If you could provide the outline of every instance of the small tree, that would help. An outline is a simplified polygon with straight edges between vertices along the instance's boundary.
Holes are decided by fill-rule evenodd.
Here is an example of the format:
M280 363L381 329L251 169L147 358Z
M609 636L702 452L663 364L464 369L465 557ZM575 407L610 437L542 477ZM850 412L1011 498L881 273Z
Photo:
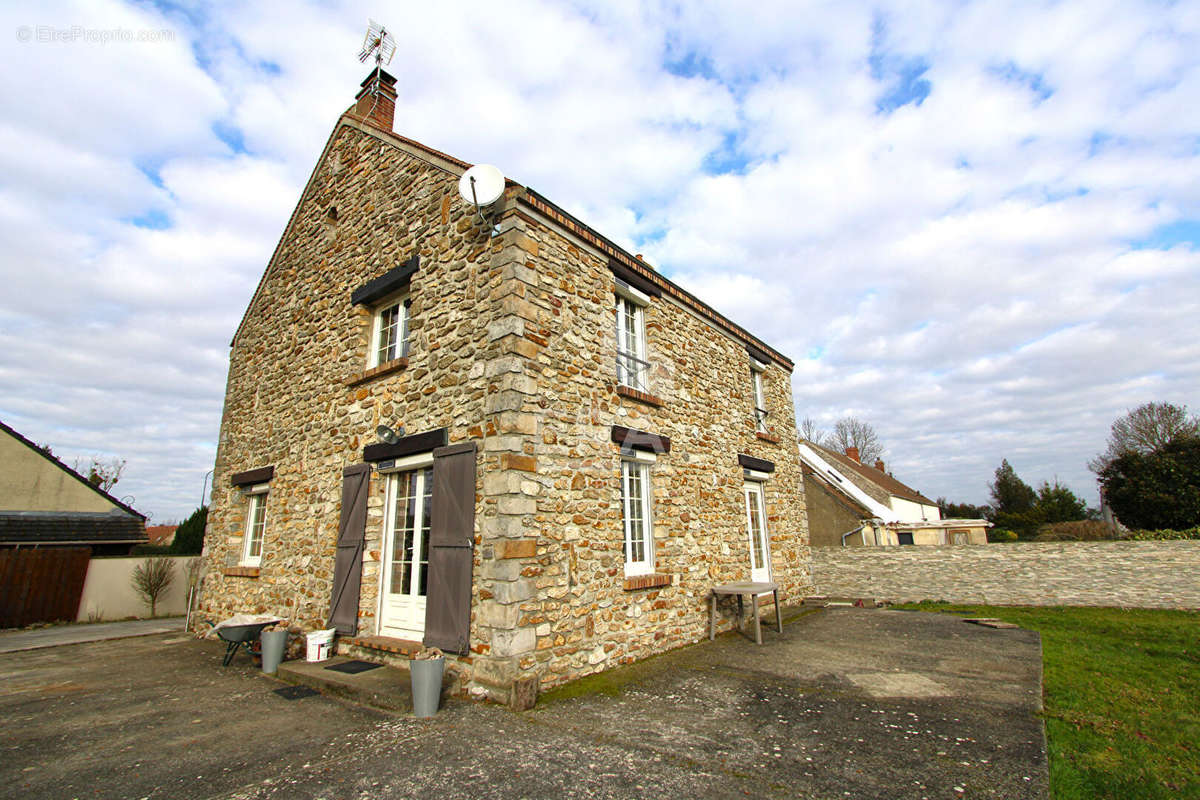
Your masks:
M1039 489L1035 508L1042 523L1047 524L1078 521L1087 519L1088 513L1086 502L1075 495L1070 488L1059 483L1057 478L1052 486L1045 481Z
M936 501L943 519L980 519L987 518L991 509L985 505L976 505L965 503L951 503L944 497L939 497Z
M1152 530L1159 529L1183 530L1200 525L1200 437L1188 437L1175 440L1150 453L1128 452L1114 459L1100 471L1099 478L1109 505L1120 521L1131 528Z
M135 590L150 607L151 617L155 617L157 602L173 582L174 574L174 564L169 558L147 558L134 568L131 580L132 585Z
M171 547L171 552L180 554L193 555L199 554L202 552L208 508L205 504L197 509L177 528Z
M1088 467L1098 474L1115 459L1128 453L1149 454L1178 439L1200 436L1200 417L1189 416L1187 406L1178 406L1165 402L1149 402L1128 412L1112 424L1106 450L1089 463Z
M802 439L822 447L826 442L828 438L828 433L821 429L816 422L816 421L809 417L805 417L801 422L799 432Z
M114 457L105 463L99 456L93 456L86 472L83 471L81 459L76 459L74 466L74 471L84 476L89 483L105 492L109 492L118 482L125 468L125 461Z
M827 441L822 443L824 446L844 452L847 448L854 447L858 449L859 458L862 463L872 463L883 456L884 448L871 424L852 417L845 417L836 422L833 433L827 437Z

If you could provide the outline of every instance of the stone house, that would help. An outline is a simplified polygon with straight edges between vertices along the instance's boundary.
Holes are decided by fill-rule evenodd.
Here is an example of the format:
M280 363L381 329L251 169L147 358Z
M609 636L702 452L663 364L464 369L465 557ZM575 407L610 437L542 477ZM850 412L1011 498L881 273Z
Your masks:
M804 440L800 446L811 546L875 546L987 544L986 532L992 523L982 519L942 519L937 503L898 480L886 471L884 462L878 459L873 467L862 463L857 448L849 447L844 454Z
M786 600L811 592L810 555L790 380L793 362L530 188L511 182L486 219L460 199L456 184L469 164L393 133L394 78L379 70L364 81L355 105L339 118L234 336L207 531L201 617L243 612L280 614L302 629L337 627L339 653L387 662L426 644L442 647L462 689L502 701L701 639L707 632L710 586L753 578L776 580Z

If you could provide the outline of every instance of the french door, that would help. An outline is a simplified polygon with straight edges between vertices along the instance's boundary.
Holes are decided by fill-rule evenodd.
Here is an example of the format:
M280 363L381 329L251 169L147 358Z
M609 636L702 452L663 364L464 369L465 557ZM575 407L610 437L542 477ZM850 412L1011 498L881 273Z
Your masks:
M750 547L751 580L757 582L766 582L771 581L769 544L764 501L761 484L757 482L746 482L744 492L748 532Z
M432 487L432 466L396 473L389 476L385 514L383 567L381 572L380 635L421 641L425 625Z

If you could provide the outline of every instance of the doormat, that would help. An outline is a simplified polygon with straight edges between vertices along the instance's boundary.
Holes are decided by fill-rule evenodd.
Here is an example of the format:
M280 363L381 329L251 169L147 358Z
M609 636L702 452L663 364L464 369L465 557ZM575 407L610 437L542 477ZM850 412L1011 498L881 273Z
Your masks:
M325 667L325 669L348 674L357 674L383 666L384 665L358 660L352 660Z
M288 686L273 690L273 693L290 701L321 694L317 691L307 686Z

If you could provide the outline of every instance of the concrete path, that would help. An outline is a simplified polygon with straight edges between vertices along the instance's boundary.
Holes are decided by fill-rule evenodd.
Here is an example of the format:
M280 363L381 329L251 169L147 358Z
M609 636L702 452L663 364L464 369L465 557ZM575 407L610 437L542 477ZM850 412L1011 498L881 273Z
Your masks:
M658 798L1022 798L1047 797L1046 754L1040 718L1040 640L1034 631L986 629L949 616L876 610L828 609L788 620L783 637L765 629L763 647L731 634L617 670L540 702L534 711L517 714L493 705L453 700L429 721L379 712L320 695L289 701L273 692L285 684L263 676L244 656L221 668L222 644L175 634L0 656L0 797L191 798Z
M59 625L43 628L0 633L0 653L5 653L50 647L181 631L183 627L183 617L167 617L154 619L104 623Z

